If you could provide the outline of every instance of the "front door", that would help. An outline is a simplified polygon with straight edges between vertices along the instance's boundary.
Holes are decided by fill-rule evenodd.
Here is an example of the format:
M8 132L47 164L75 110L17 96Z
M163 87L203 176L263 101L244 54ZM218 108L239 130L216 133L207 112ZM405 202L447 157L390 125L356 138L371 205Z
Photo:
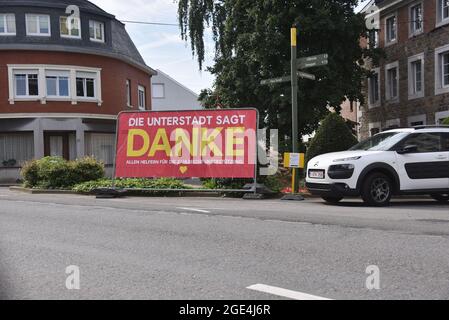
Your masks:
M69 160L69 137L68 133L54 133L50 132L44 134L44 152L45 156L60 157L65 158L63 159Z
M411 153L397 155L398 165L400 171L399 174L401 182L401 190L417 190L440 189L447 189L449 186L449 152L446 151L445 142L442 133L416 133L411 135L404 140L399 148L407 146L416 146L417 150Z

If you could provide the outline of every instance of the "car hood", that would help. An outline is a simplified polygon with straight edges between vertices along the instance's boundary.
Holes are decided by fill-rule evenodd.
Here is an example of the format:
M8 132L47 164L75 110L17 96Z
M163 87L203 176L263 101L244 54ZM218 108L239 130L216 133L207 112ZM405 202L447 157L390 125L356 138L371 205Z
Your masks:
M309 161L309 165L311 163L313 164L319 162L333 162L334 160L347 158L372 156L385 151L369 151L359 150L355 150L353 151L346 151L330 153L320 155L314 158Z

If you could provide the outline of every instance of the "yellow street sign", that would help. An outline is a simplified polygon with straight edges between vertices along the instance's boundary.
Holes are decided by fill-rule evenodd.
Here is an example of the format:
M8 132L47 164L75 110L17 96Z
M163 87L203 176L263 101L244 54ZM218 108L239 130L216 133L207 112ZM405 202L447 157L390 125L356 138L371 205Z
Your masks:
M304 153L285 153L284 156L284 167L287 168L304 168L305 166L305 157Z

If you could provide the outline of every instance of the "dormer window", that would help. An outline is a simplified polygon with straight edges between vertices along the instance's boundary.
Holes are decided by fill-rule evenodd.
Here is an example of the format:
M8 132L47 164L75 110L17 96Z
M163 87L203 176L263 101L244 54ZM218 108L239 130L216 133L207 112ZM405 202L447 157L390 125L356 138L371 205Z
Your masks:
M0 14L0 36L5 35L16 35L16 28L15 15L13 14Z
M89 23L90 40L92 41L101 42L105 42L104 25L104 23L92 20L90 20Z
M49 36L51 35L50 24L50 15L28 14L26 16L26 25L27 35L30 36Z
M72 38L76 38L80 39L81 37L81 28L80 19L78 18L70 18L65 16L61 16L63 17L60 17L60 31L61 37Z

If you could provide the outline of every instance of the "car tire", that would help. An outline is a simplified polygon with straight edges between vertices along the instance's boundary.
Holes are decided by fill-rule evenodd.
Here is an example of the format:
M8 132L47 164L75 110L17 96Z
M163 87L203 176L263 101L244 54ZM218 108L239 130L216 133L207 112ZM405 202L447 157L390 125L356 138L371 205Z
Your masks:
M445 194L431 194L431 197L435 200L441 203L445 203L449 201L449 193Z
M343 197L324 196L322 196L322 199L326 202L332 204L336 204L340 202L343 198Z
M394 189L392 181L388 176L384 174L379 172L375 172L367 176L364 181L362 186L361 193L362 198L365 203L370 206L380 207L389 206L390 202Z

